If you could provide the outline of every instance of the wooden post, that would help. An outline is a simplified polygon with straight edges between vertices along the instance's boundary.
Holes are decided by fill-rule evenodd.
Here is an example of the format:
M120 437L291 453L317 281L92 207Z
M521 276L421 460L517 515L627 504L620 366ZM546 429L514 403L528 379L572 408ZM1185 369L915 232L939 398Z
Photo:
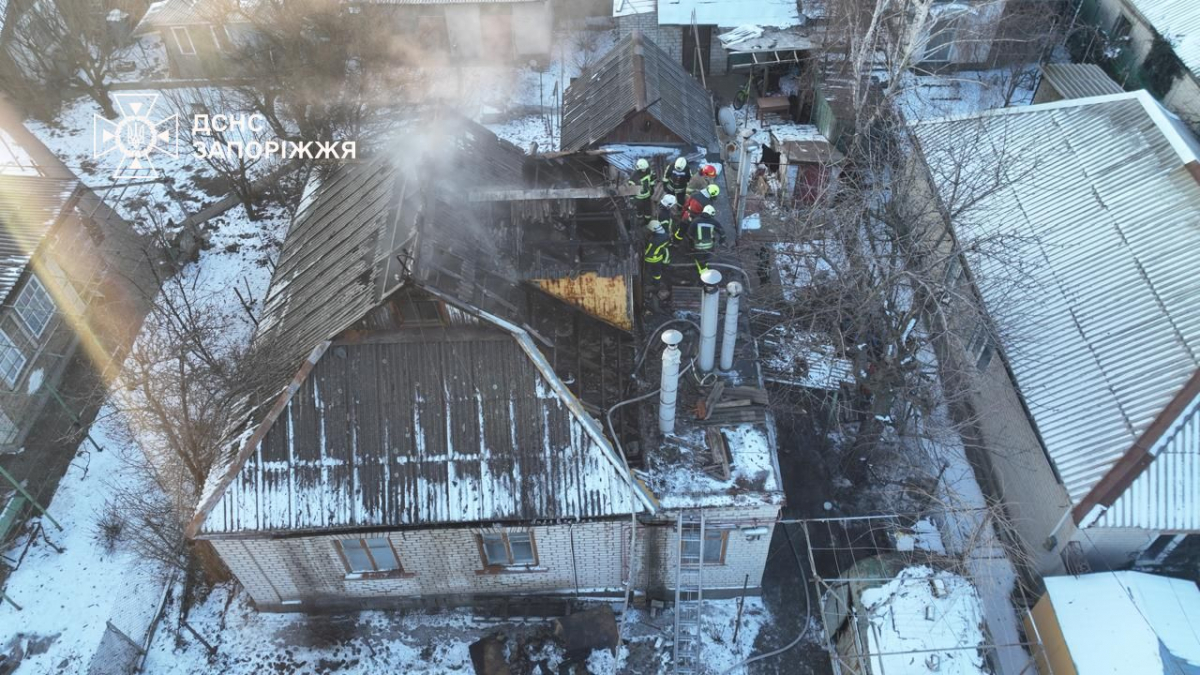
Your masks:
M749 574L746 574L741 595L738 602L738 609L735 621L735 631L732 639L735 646L736 646L740 629L740 618L741 618L744 605L744 600L748 585Z

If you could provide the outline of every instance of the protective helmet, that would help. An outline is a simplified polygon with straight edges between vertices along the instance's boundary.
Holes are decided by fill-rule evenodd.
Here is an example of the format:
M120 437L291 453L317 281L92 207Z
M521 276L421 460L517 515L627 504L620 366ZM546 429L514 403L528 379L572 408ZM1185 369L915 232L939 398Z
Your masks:
M663 207L670 208L674 208L677 203L676 196L669 194L665 194L662 198L660 202Z
M703 213L710 216L714 216L716 212L715 208L711 205L706 205L703 210Z
M688 163L686 157L681 156L676 159L674 164L674 168L681 171L687 168Z
M712 185L707 186L707 191L710 198L716 198L720 194L720 190L718 186L714 184L710 184Z
M649 163L646 159L642 158L637 160L636 164L636 168L643 171L649 169Z
M647 228L650 232L657 233L661 233L665 231L660 221L656 220L651 220L647 226Z
M704 166L701 170L701 175L705 177L711 178L717 176L717 171L715 166L709 164Z

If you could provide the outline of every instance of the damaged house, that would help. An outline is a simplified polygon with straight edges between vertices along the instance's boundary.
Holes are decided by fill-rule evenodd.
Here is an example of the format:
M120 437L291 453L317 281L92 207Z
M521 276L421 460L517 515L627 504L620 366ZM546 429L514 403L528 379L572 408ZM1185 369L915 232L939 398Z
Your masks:
M499 597L646 594L686 601L758 589L782 498L772 423L754 367L752 340L729 348L728 386L702 388L689 376L678 381L679 423L670 436L659 435L659 400L642 390L659 381L660 370L696 348L694 331L680 345L664 347L655 324L644 326L637 252L624 223L624 189L607 184L604 165L592 156L529 157L472 122L444 119L422 133L422 141L339 170L312 192L295 220L273 279L257 341L280 351L290 373L254 402L210 479L188 534L211 543L261 610L280 611L346 607L480 604ZM680 289L681 304L699 305L699 288ZM718 404L735 394L751 404L727 411ZM707 419L694 419L688 407L703 400ZM712 285L710 307L722 291ZM391 161L405 156L403 172Z

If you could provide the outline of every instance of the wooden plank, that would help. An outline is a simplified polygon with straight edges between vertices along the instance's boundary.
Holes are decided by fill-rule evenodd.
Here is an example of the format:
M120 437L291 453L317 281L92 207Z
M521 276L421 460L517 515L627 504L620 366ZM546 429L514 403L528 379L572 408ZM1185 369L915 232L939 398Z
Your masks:
M719 401L725 386L724 381L718 379L702 403L699 409L701 419L706 419L710 416L715 404Z
M523 190L475 190L468 192L468 201L475 202L519 201L532 201L558 199L578 199L632 196L640 192L640 186L621 185L623 186L612 186L531 189Z
M725 439L719 429L709 427L706 431L706 438L710 452L715 462L715 467L719 472L717 476L719 479L725 481L730 479L731 475L727 447Z

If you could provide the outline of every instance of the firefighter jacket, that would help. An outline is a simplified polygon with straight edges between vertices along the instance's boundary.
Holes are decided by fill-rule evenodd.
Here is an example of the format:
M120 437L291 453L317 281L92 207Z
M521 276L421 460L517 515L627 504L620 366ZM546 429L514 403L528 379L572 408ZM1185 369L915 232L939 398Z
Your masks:
M644 261L648 263L661 263L665 264L670 262L670 238L666 231L651 233L644 255Z
M653 172L649 169L642 171L638 171L633 174L628 182L631 185L639 186L640 191L632 197L637 200L646 200L651 198L655 187L655 178Z
M705 206L711 205L713 201L706 190L698 190L690 195L687 199L684 211L686 216L690 217L694 217L702 213Z
M675 169L673 165L664 172L663 179L664 188L669 192L680 193L685 192L692 177L691 168L685 168L682 170Z
M689 235L693 251L711 251L725 240L722 226L713 217L702 215L692 220L689 230Z

